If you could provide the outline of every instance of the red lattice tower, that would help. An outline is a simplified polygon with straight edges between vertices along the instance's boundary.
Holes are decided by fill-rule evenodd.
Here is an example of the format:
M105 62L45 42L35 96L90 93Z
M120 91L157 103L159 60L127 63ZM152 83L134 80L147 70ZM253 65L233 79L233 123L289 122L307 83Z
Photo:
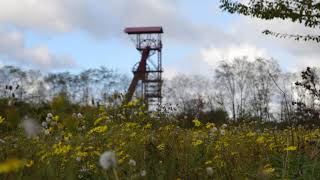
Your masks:
M150 111L156 110L161 104L162 94L161 95L162 87L162 71L162 45L161 36L163 33L162 27L129 27L123 31L129 35L130 35L136 46L136 48L141 54L141 58L139 62L134 66L132 71L134 76L128 89L126 96L126 102L130 102L132 99L136 91L140 85L141 92L140 97L145 101L147 106ZM156 60L150 58L155 56Z

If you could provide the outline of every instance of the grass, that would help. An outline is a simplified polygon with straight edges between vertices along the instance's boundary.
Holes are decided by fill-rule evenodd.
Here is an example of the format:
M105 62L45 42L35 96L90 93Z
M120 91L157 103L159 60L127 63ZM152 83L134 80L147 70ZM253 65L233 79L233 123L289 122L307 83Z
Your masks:
M27 118L27 122L34 122L34 134L26 131L25 127L19 125L15 128L10 125L10 119L4 115L0 118L0 179L152 179L316 179L320 178L319 147L320 128L316 127L305 127L301 126L284 128L278 128L262 122L230 123L219 125L212 123L204 123L199 119L194 119L192 128L182 128L179 122L184 120L164 115L146 114L143 107L136 103L131 103L125 106L106 110L102 108L98 111L91 111L84 109L81 115L63 112L56 112L52 109L47 109L49 113L45 112L43 117L38 120ZM100 155L106 151L114 152L116 157L116 165L112 165L109 169L103 169L99 163ZM44 126L43 122L47 122L47 126Z

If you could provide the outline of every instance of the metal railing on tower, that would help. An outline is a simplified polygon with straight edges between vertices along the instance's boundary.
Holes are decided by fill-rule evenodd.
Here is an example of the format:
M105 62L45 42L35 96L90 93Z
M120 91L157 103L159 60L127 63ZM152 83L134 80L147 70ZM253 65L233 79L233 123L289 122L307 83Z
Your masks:
M162 45L161 34L163 34L163 27L131 27L125 29L124 32L130 35L136 46L136 48L141 54L141 58L139 62L134 66L132 71L134 76L129 87L126 95L125 102L130 102L132 99L139 85L141 89L140 99L141 98L144 100L147 106L149 111L156 111L161 104L162 94L162 82L163 84L162 75L163 70L162 67ZM156 57L156 60L152 59L152 57Z

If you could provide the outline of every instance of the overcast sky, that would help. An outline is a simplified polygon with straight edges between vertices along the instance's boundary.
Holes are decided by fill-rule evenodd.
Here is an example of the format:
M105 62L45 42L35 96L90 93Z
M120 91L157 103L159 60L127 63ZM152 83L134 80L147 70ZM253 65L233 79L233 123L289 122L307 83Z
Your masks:
M163 42L164 46L163 55L165 76L169 77L177 73L210 74L218 61L223 60L231 60L235 57L242 56L247 56L252 60L256 56L276 59L284 71L295 71L300 70L307 66L314 66L319 64L320 52L319 44L308 42L298 42L291 40L285 40L263 35L261 32L267 28L275 31L307 34L319 34L317 29L307 29L301 25L279 20L271 21L263 21L237 15L231 15L220 10L218 0L204 0L200 1L188 0L0 0L0 65L16 65L22 67L40 69L44 71L56 71L67 70L75 72L92 67L105 66L116 69L124 73L130 73L131 68L140 58L129 38L122 30L128 26L163 26L165 32Z

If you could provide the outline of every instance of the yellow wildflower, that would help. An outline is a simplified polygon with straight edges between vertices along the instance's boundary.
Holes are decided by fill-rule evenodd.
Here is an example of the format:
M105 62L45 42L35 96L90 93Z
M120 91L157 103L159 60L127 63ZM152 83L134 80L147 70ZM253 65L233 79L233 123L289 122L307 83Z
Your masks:
M270 150L273 150L277 145L273 142L271 143L270 143L268 147L269 147Z
M125 153L122 149L121 151L117 153L117 156L121 156Z
M87 152L77 151L76 153L76 157L87 157L88 155L88 153Z
M120 165L125 161L125 160L124 156L123 158L118 159L117 163Z
M257 134L251 131L247 133L246 136L248 137L252 137L256 135Z
M58 120L59 122L59 116L57 115L52 118L52 119L57 122Z
M297 149L297 147L295 146L289 146L283 149L286 151L296 151Z
M106 119L106 117L104 116L97 118L94 123L94 127L95 126L101 122L102 121Z
M231 156L238 156L239 154L239 152L231 152Z
M0 164L0 174L3 173L7 173L11 172L16 171L23 167L25 163L24 161L17 159L13 158L15 159L9 159L4 162Z
M126 105L129 107L131 107L135 105L134 102L135 101L131 101Z
M152 125L153 124L149 123L147 124L142 128L147 129L151 129L152 127Z
M265 138L263 136L259 136L256 141L258 144L263 144L265 142Z
M210 129L216 126L215 125L214 123L207 123L206 126L207 129Z
M100 156L102 154L98 151L93 151L93 154L97 156Z
M103 133L107 131L107 126L105 125L101 126L98 126L92 129L88 132L89 135L95 133Z
M167 125L163 128L167 131L171 131L174 127L174 125Z
M6 119L0 116L0 123L1 125L4 121Z
M71 139L72 135L71 133L68 133L64 135L64 139L65 141L69 141Z
M63 127L65 126L61 123L58 123L58 125L57 125L59 129L65 128Z
M201 125L201 123L197 118L192 121L194 123L195 127L200 127Z
M157 147L157 148L159 151L163 151L165 147L165 144L161 143L163 144L159 144Z
M134 132L130 134L130 137L135 137L137 133L135 132Z
M25 165L27 167L32 167L34 163L34 161L33 160L29 160Z
M140 127L139 126L137 123L131 122L129 122L125 124L125 128L128 130L136 128Z
M212 161L210 160L208 161L207 162L206 160L205 165L212 164Z
M58 144L54 144L53 147L53 153L57 155L66 154L71 151L72 147L69 145L63 145L60 141Z
M92 170L96 168L96 165L95 164L91 164L89 161L86 165L89 170Z
M264 166L262 172L265 174L271 174L276 170L269 164L268 164Z
M203 141L201 140L195 140L197 141L193 141L192 144L193 146L197 146L203 144Z

